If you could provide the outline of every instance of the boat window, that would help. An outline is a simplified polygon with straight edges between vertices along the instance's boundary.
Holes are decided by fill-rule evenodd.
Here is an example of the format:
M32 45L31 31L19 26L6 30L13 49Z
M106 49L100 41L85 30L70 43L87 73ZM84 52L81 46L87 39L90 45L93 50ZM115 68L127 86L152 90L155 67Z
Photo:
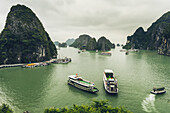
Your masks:
M110 85L114 85L115 83L114 82L110 82Z
M109 78L113 78L113 73L106 73L106 77Z

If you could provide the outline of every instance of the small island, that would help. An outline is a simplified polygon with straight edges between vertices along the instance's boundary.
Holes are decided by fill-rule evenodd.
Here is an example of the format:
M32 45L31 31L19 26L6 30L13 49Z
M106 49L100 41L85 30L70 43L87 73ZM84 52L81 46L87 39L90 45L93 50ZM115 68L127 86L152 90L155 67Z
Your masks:
M98 50L103 51L108 51L112 49L110 48L115 48L115 44L110 42L110 41L103 36L98 39L98 41L95 40L97 39L90 37L92 36L90 36L86 34L82 35L80 35L79 38L77 38L73 44L69 46L72 47L78 48L82 50L83 49L85 49L89 51L94 51Z

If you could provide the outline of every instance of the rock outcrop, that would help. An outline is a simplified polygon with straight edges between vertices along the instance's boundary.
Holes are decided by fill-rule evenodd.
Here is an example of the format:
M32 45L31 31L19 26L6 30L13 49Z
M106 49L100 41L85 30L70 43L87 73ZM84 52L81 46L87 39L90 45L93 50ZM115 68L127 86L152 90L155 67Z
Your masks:
M70 46L73 47L81 49L85 49L90 51L99 50L104 51L108 51L112 48L115 48L115 44L114 43L112 44L109 40L104 37L99 38L99 39L97 42L96 39L91 37L88 35L80 35L78 39L74 40L76 41Z
M57 52L56 48L54 44L51 40L48 34L45 30L42 24L33 11L27 7L23 5L16 5L11 8L9 13L8 14L6 22L5 27L1 33L0 36L0 64L22 63L35 62L36 62L48 60L57 56Z
M66 42L67 45L69 46L74 43L75 39L71 38L73 39L68 39Z
M99 38L97 43L98 49L99 50L104 51L108 51L112 49L110 48L115 48L115 45L110 42L109 40L104 37L100 37L102 38Z
M166 55L170 56L170 12L167 12L149 27L146 32L144 31L142 27L138 28L135 33L131 36L128 36L127 38L127 42L125 46L123 47L126 49L134 48L136 49L153 50L157 50L158 52L158 54Z
M86 49L87 45L90 40L91 39L93 38L88 35L84 34L85 35L80 35L79 38L77 38L73 44L69 46L82 49Z

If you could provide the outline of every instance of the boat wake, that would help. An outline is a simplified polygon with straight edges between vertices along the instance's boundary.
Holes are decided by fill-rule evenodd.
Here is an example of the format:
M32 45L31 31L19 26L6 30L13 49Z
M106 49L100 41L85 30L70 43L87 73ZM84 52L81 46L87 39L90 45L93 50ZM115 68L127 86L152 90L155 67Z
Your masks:
M146 112L150 112L159 113L156 109L155 106L154 101L155 103L155 95L154 94L150 94L148 97L143 100L142 105L144 111Z

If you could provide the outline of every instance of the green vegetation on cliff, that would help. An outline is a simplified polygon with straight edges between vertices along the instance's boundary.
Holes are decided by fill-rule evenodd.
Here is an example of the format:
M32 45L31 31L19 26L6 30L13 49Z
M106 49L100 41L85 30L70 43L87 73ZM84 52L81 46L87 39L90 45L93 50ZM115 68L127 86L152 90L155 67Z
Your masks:
M58 46L61 47L67 47L67 44L65 43L59 43Z
M97 49L97 43L95 38L92 38L88 41L86 49L92 51Z
M73 47L81 49L86 49L87 43L91 40L89 39L93 38L88 35L80 35L79 38L76 39L72 45L69 46L72 47Z
M15 5L17 6L13 6L8 14L6 22L5 27L1 33L0 36L0 64L22 63L31 62L35 62L48 60L57 56L57 51L55 46L51 40L48 34L45 30L42 24L35 14L35 13L31 12L33 11L27 7L23 5Z
M115 48L115 44L113 44L107 39L103 36L102 37L98 39L97 46L98 44L98 50L107 51L111 50L111 48Z
M131 36L128 36L127 38L127 42L125 46L122 48L129 49L141 49L154 50L158 50L158 53L161 54L170 56L170 24L170 11L166 13L155 22L148 28L146 32L144 31L142 27L138 28L135 33Z

